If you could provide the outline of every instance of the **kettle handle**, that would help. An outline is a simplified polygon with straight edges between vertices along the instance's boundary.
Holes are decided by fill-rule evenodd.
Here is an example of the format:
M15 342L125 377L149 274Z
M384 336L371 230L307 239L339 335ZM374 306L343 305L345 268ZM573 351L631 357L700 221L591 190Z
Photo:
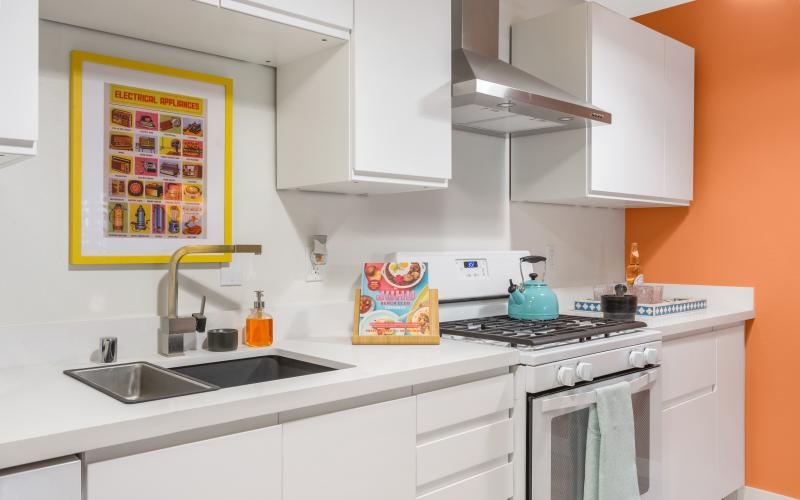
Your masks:
M520 260L521 262L525 262L533 264L540 262L547 261L546 257L533 255L534 256L529 256L521 257Z
M543 280L546 273L546 257L535 255L530 256L525 256L520 258L520 269L521 283L525 282L524 274L522 268L522 263L529 263L533 265L540 262L545 262L545 271L542 275Z

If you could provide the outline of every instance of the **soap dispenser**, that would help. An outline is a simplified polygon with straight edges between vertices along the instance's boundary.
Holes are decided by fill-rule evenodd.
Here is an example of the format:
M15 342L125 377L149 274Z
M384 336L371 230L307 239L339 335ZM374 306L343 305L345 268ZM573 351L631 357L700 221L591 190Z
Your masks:
M270 346L273 341L273 319L269 314L265 313L265 304L263 300L263 291L259 290L255 292L256 294L256 299L253 310L246 320L244 343L249 346L254 347L261 347Z

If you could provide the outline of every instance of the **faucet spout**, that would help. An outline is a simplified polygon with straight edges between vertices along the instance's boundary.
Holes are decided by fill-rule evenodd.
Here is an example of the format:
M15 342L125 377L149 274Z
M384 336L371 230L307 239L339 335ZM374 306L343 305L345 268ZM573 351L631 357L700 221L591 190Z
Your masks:
M177 318L178 273L179 264L182 258L190 254L238 253L249 253L260 255L262 251L262 245L188 245L180 248L174 252L170 259L169 268L168 318Z
M260 255L262 251L262 245L188 245L177 249L170 258L169 267L167 316L164 328L160 334L159 345L159 351L165 355L174 355L183 353L183 334L196 331L197 325L197 316L178 317L177 312L178 284L178 270L180 261L187 255L194 254L241 253L249 253Z

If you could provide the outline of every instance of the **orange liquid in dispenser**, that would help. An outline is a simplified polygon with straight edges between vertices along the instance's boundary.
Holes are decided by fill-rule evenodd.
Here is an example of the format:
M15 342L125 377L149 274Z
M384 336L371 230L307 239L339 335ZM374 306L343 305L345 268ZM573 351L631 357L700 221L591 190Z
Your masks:
M272 317L266 314L261 315L256 314L246 319L245 336L244 341L246 345L253 347L261 347L270 346L273 342L273 321Z

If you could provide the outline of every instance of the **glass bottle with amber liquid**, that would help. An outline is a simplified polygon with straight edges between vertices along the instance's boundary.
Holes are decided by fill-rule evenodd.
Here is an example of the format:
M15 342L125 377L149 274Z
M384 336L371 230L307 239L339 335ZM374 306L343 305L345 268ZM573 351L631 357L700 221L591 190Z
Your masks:
M631 246L631 250L629 258L629 263L626 269L626 281L628 286L630 287L634 285L641 274L640 259L638 244L634 242Z
M261 347L270 346L273 342L273 318L265 312L265 304L263 300L263 291L259 290L255 292L256 294L256 299L253 310L246 320L244 343L249 346L254 347Z

